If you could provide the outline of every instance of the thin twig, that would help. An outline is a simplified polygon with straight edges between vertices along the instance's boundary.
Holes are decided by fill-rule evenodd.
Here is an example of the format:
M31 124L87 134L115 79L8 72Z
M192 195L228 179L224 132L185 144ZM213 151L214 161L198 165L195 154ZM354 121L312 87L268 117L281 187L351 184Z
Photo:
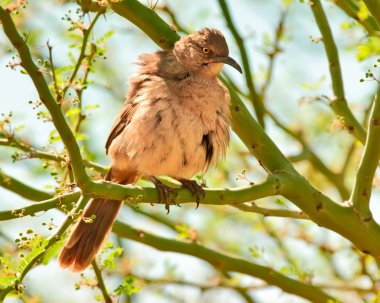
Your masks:
M277 209L260 207L255 204L256 203L251 203L251 205L244 204L240 204L234 205L234 207L243 211L248 212L252 212L260 214L264 216L265 217L283 217L297 219L309 219L308 215L301 211L294 211L282 209Z
M58 84L56 76L55 68L53 60L53 55L52 50L53 48L48 39L47 44L47 45L49 53L49 59L51 71L52 81L53 79L54 90L56 94L56 98L59 99L60 99L60 92L58 86Z
M338 50L336 45L326 16L321 3L320 0L314 0L309 2L315 19L323 38L323 42L328 61L334 95L330 102L330 106L338 117L343 117L346 126L349 132L353 134L360 142L364 144L366 136L366 132L362 126L357 120L349 108L345 96L341 69Z
M98 287L101 291L105 302L108 303L112 303L112 300L106 288L102 275L101 271L98 266L96 260L94 259L91 263L95 273L98 283L97 285Z
M275 37L274 42L272 48L272 50L268 52L269 62L268 71L267 69L266 78L264 83L262 86L260 93L260 99L261 99L263 103L265 100L267 89L271 81L273 73L275 60L277 56L280 52L281 50L279 46L284 30L284 24L288 13L288 9L286 9L281 15L280 21L279 22L275 31Z
M0 291L0 301L2 302L8 294L14 290L17 290L18 285L22 282L26 274L39 262L41 258L51 246L59 240L60 240L62 236L67 229L74 221L73 216L69 215L62 224L55 234L50 237L47 243L44 248L44 250L32 259L25 268L19 275L17 281L14 285ZM81 196L80 200L78 201L77 205L73 214L77 214L82 210L89 200L90 198L86 196Z
M13 137L0 138L0 146L7 146L19 149L27 153L28 158L36 158L40 159L53 161L58 162L63 162L68 163L68 158L64 156L57 154L42 151L35 148L19 140L12 136ZM92 168L97 171L103 174L107 173L108 169L105 167L95 162L90 161L86 160L82 160L86 167Z
M71 130L65 119L61 109L54 98L45 79L40 69L35 64L33 60L29 49L26 43L17 30L8 10L3 9L0 5L0 19L2 23L4 32L12 44L17 50L21 60L21 66L25 69L32 80L38 92L40 99L46 107L50 113L53 121L53 123L67 149L71 161L76 182L79 186L84 188L86 185L91 183L91 181L86 173L79 147Z
M86 51L88 39L93 28L96 22L100 16L104 14L104 12L100 11L98 12L97 12L95 16L91 22L88 28L82 28L83 36L82 44L81 48L80 53L73 71L62 90L62 99L69 88L72 84L78 72L83 60L85 59L86 55L85 53Z

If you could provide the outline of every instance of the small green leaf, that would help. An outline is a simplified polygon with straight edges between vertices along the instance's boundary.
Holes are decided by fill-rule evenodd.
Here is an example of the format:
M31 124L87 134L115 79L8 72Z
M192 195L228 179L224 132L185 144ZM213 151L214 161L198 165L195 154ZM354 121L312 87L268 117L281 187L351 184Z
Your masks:
M47 240L45 240L43 244L40 246L32 250L33 251L23 258L21 262L17 268L17 272L18 274L22 274L25 270L35 258L41 254L45 251L45 247L47 244Z
M53 258L57 256L59 251L63 246L65 242L65 240L63 239L59 241L58 241L51 246L44 255L41 263L44 265L47 265L50 261Z
M65 115L69 118L75 117L82 111L78 108L70 108L66 113Z
M114 291L114 292L116 295L120 295L124 294L129 296L140 291L141 287L135 285L136 280L135 278L131 276L127 276L122 282Z
M14 285L14 284L17 280L18 279L16 275L14 274L8 273L10 274L4 274L0 273L0 289L4 289L10 286Z
M99 104L92 104L94 105L89 105L85 106L85 108L83 109L88 110L93 110L94 109L99 108Z
M286 206L286 202L283 200L279 198L278 198L274 200L274 203L280 206Z

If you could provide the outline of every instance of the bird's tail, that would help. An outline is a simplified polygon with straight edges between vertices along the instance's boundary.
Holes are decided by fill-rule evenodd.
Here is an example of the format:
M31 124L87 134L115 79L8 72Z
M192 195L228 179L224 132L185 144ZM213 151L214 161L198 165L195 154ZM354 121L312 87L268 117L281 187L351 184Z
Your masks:
M100 249L107 238L107 236L110 231L118 213L122 205L122 201L104 199L100 198L92 198L89 202L84 211L82 216L78 221L58 258L58 261L61 268L68 268L74 272L79 272L84 270L90 263ZM110 169L104 180L112 181L112 173ZM127 179L127 182L119 182L124 184L129 183Z

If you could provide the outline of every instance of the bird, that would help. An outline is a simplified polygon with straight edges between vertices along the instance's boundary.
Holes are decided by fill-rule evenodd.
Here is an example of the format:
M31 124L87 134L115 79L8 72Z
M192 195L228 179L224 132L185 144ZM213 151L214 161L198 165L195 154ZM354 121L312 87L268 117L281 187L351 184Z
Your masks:
M169 211L173 189L163 184L157 177L168 176L177 180L194 195L198 206L205 190L195 181L190 179L197 173L207 171L210 166L214 166L226 153L230 138L229 128L230 124L230 93L217 76L225 63L242 73L241 67L229 54L229 49L224 36L219 30L205 28L191 34L184 36L174 44L174 48L139 56L137 63L141 69L129 78L129 86L124 107L115 119L105 146L106 152L111 160L111 167L104 180L124 185L136 183L141 177L147 177L157 188L160 202L165 202L165 208ZM123 202L109 199L92 198L86 206L81 217L75 225L58 258L59 266L75 272L83 271L90 263L105 242Z

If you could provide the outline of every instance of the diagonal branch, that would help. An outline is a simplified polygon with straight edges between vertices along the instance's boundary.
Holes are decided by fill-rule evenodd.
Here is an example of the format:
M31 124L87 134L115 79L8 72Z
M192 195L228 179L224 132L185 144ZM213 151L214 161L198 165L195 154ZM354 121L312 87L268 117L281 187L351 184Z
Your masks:
M277 56L281 51L280 44L281 38L283 37L284 33L284 26L286 18L288 13L288 9L287 9L282 12L282 13L274 34L274 41L271 50L267 52L267 53L269 60L269 64L266 73L265 81L261 88L260 94L260 98L264 103L266 99L266 97L267 89L271 82L273 74L274 68L275 60Z
M360 8L356 1L350 0L336 0L332 2L342 9L346 14L354 19L360 23L365 29L369 34L370 35L375 35L378 30L379 32L379 26L377 25L375 19L370 15L366 17L368 18L363 19L359 17L359 12Z
M318 157L303 137L301 133L292 130L286 126L272 113L267 111L268 116L270 116L274 123L287 134L292 137L300 143L302 147L302 154L305 159L309 160L312 166L327 178L337 189L342 199L346 200L349 196L349 192L344 183L344 179L341 175L334 172Z
M96 276L98 282L98 286L102 293L105 303L112 303L112 300L106 288L102 275L101 271L95 259L91 263Z
M85 169L82 159L79 147L71 130L66 121L60 108L56 102L40 69L34 63L29 49L24 39L20 36L10 15L9 11L0 6L0 19L3 25L3 29L6 35L12 44L17 50L19 54L22 67L26 70L33 82L38 92L40 99L49 111L52 117L54 125L62 139L62 140L66 147L70 157L76 182L81 187L83 187L91 181L87 175Z
M309 284L306 284L289 278L270 268L252 263L236 257L232 257L215 251L194 243L187 243L156 236L140 230L136 230L120 221L116 221L112 230L119 236L148 245L162 251L170 251L190 255L201 259L211 264L220 270L237 272L249 275L266 281L268 284L277 286L286 292L300 296L314 302L327 302L334 299L318 288Z
M95 24L98 19L104 12L102 10L98 11L93 19L90 24L88 28L82 28L83 36L82 44L81 48L80 53L73 71L66 83L62 91L61 98L64 98L65 94L72 84L75 79L83 60L84 60L86 56L85 52L87 47L88 39L93 28ZM59 102L61 100L58 100L58 104Z
M349 108L345 97L341 70L339 58L338 50L332 35L331 29L321 3L320 0L312 0L310 3L313 14L323 38L323 43L328 60L334 95L334 96L330 102L330 106L338 117L344 118L345 125L350 133L352 133L360 142L364 144L366 136L366 133L364 129L355 117Z
M355 210L359 216L363 218L364 221L368 221L372 219L372 215L370 210L369 205L373 183L373 180L380 158L380 87L377 92L368 124L368 133L362 157L358 168L354 185L350 200L352 201Z
M36 189L25 184L6 174L0 170L0 186L17 194L27 199L37 201L49 199L52 195L49 193Z
M247 53L244 42L234 24L228 7L225 0L219 0L219 5L222 11L228 26L238 46L240 53L246 82L249 92L249 98L251 99L259 124L264 128L264 117L265 113L264 106L254 86L253 76L251 70L249 59Z
M380 5L379 0L363 0L363 1L367 7L373 17L376 21L378 29L379 27L380 29Z
M18 290L18 285L22 282L26 274L38 263L49 248L58 241L59 241L64 233L67 229L74 221L73 216L67 216L65 220L55 234L50 237L47 243L43 246L43 250L35 256L29 262L22 272L18 273L17 279L16 283L13 284L5 289L0 290L0 302L2 302L8 294L14 290ZM78 202L73 214L78 214L85 206L89 200L89 197L85 196L81 196L80 200Z
M127 19L138 27L156 43L164 49L168 49L172 47L177 40L179 40L179 36L174 29L167 25L157 14L154 10L145 6L138 1L134 0L123 0L115 2L111 1L111 6L113 11ZM150 25L152 24L156 25L153 27ZM149 22L145 21L149 20Z

